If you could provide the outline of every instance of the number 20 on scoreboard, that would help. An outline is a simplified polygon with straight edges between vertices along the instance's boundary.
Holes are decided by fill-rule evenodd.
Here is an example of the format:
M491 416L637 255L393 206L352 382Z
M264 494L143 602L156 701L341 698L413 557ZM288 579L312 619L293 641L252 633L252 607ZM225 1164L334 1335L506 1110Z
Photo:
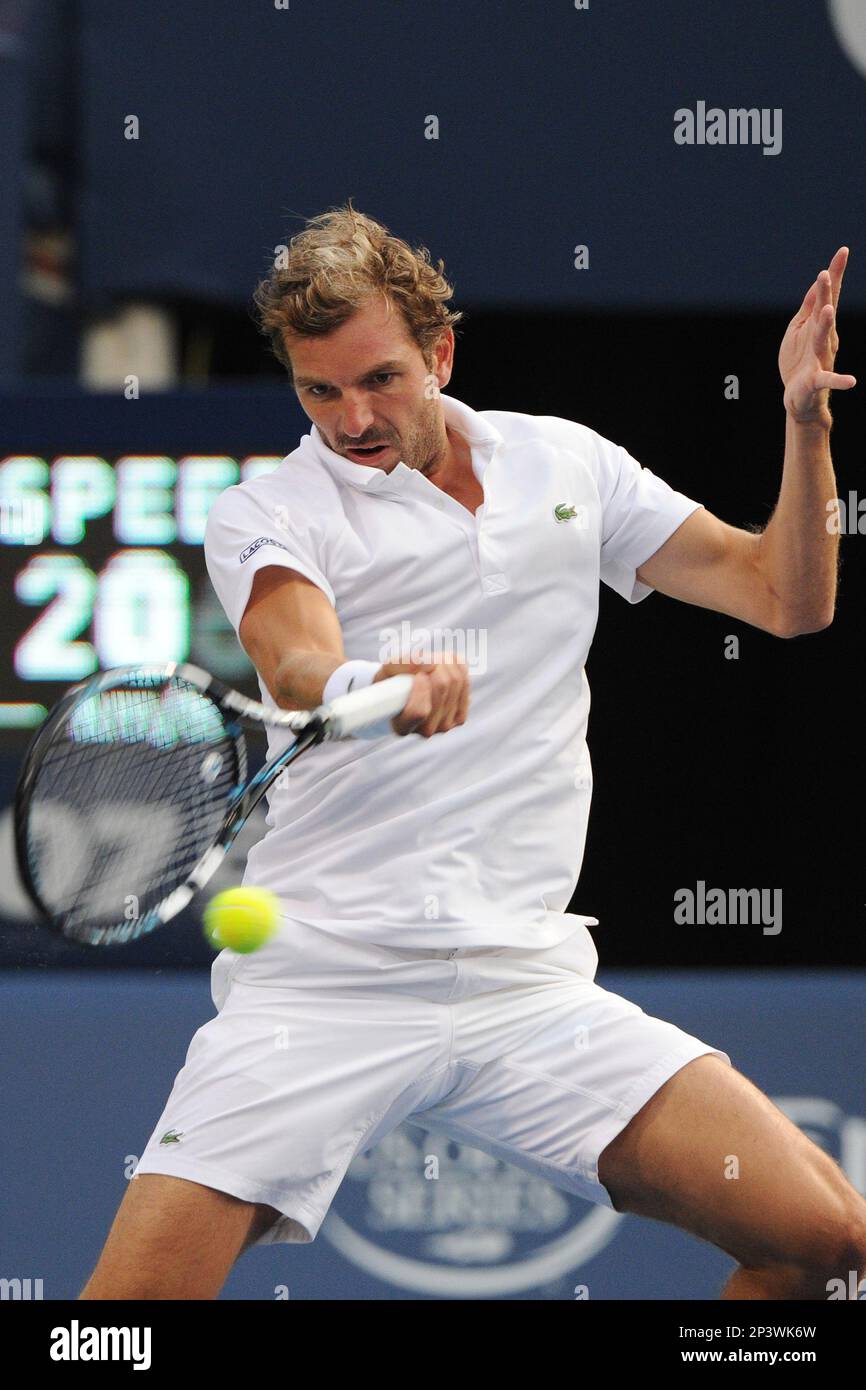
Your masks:
M106 458L90 455L63 455L52 461L30 455L11 455L0 461L0 544L35 551L14 571L14 594L20 604L42 609L14 646L14 670L20 681L76 681L103 667L184 659L190 651L190 588L187 568L166 547L201 547L208 509L215 497L230 485L275 468L280 457L255 455L240 461L221 455L188 455L176 460L165 455L123 455L112 465ZM118 548L103 559L106 538Z

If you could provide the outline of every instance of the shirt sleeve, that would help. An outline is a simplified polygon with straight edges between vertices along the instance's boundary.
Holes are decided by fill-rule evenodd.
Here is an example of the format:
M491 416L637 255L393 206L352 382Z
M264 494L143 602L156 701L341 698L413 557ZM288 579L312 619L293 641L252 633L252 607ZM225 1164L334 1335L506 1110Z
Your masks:
M632 604L638 602L653 591L652 587L636 579L636 570L651 557L692 513L704 505L675 489L641 465L622 447L596 434L595 440L598 464L597 481L602 507L602 539L600 573L601 580Z
M317 529L305 525L301 519L291 515L289 506L273 507L244 489L244 485L236 485L222 492L210 508L204 538L205 563L214 589L234 629L238 630L249 599L254 576L258 570L273 564L295 570L322 589L332 605L336 606L335 594L323 569L321 536Z

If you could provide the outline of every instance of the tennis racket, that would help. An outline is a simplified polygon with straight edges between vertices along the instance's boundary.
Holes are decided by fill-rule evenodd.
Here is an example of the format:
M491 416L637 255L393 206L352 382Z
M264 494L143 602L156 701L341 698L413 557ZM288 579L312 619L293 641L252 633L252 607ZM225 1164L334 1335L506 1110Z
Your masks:
M23 885L43 920L71 940L100 947L135 940L174 918L212 877L253 809L286 766L316 743L348 737L358 729L399 715L408 700L413 677L401 674L340 697L310 712L273 709L240 695L195 665L172 663L160 666L125 667L104 672L70 689L50 713L28 749L15 794L16 857ZM287 747L251 777L243 728L286 728L294 736Z

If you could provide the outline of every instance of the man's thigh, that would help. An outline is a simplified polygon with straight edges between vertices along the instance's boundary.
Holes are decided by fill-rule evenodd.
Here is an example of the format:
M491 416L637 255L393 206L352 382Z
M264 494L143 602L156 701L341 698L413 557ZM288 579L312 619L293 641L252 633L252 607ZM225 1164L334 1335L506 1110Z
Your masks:
M848 1181L838 1164L800 1131L749 1079L713 1055L695 1058L669 1079L601 1152L597 1171L616 1208L675 1224L719 1246L748 1268L780 1263L826 1266L843 1257L849 1242L852 1255L862 1250L866 1223L866 1203Z
M236 1258L280 1217L273 1208L245 1202L230 1195L187 1180L160 1174L143 1174L132 1179L119 1208L96 1269L81 1294L81 1299L169 1299L198 1300L216 1298Z

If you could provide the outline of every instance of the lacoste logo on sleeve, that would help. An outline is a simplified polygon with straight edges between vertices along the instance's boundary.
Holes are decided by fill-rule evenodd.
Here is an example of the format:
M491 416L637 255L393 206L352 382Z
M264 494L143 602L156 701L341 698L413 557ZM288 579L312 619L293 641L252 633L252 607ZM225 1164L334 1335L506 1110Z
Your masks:
M560 503L554 507L553 512L555 519L559 522L565 522L574 518L577 514L576 508L566 503Z
M160 1145L164 1145L174 1143L179 1143L183 1136L183 1132L179 1132L173 1129L169 1129L163 1136L160 1141Z
M245 550L241 552L239 559L241 564L247 560L261 547L265 545L273 545L288 551L288 547L274 538L264 536L258 538L248 546Z

